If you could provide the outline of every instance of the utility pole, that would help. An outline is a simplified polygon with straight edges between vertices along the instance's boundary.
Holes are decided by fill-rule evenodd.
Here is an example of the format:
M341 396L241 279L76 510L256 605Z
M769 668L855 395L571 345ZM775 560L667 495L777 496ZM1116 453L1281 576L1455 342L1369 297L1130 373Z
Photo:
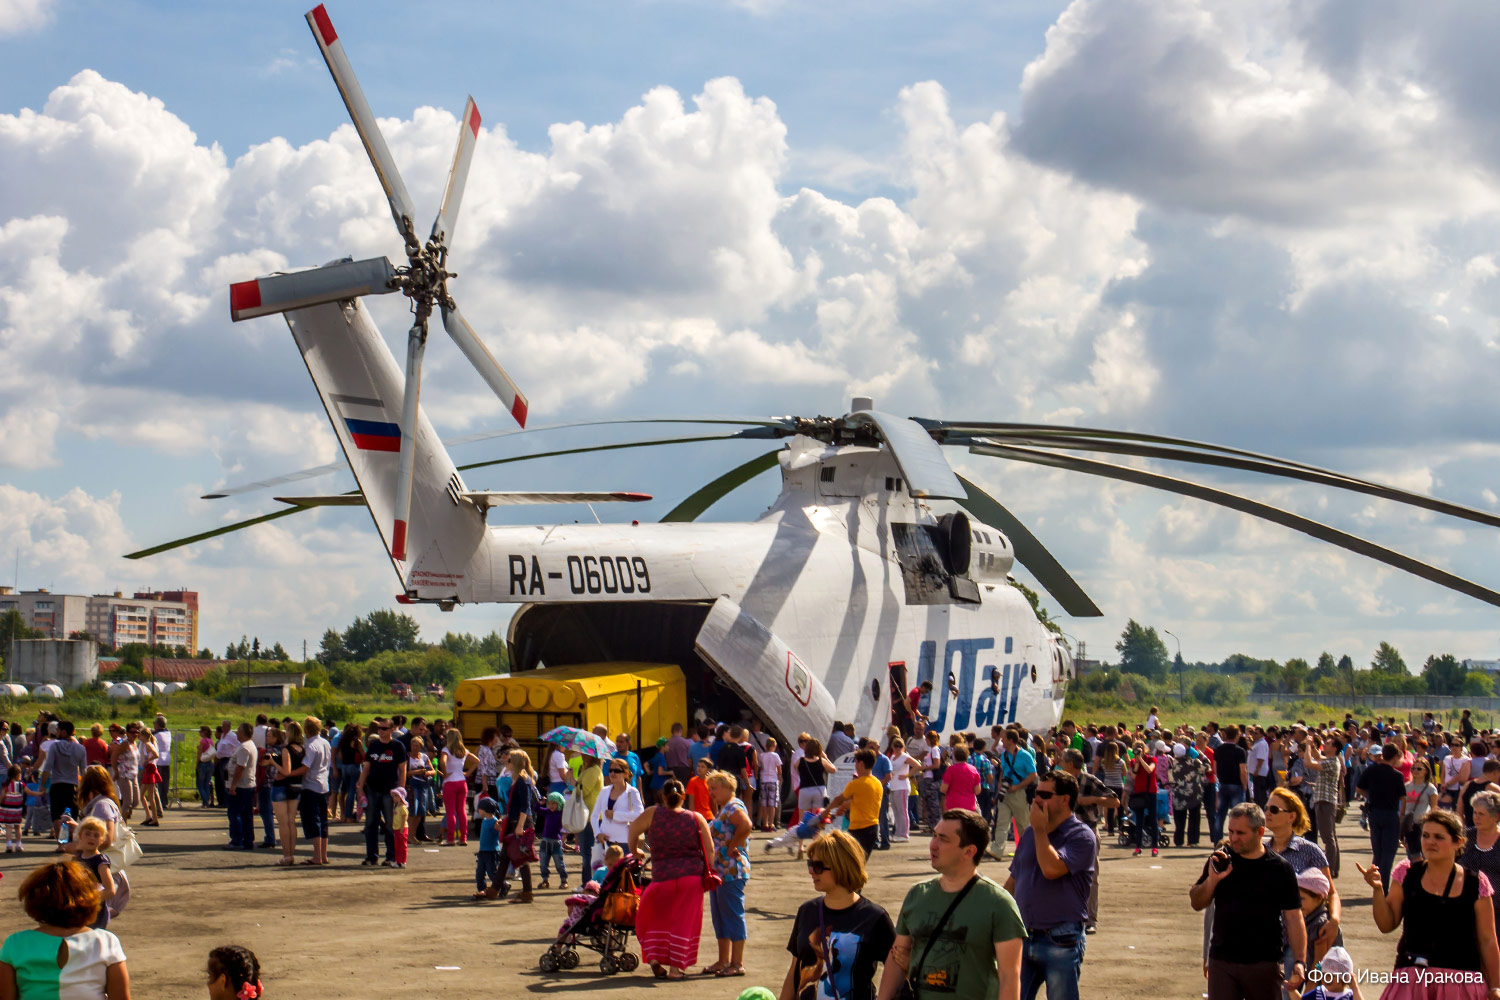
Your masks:
M1185 705L1185 698L1183 688L1183 669L1186 664L1182 661L1180 640L1177 635L1169 630L1162 629L1163 633L1172 637L1177 646L1177 671L1179 679L1179 705Z

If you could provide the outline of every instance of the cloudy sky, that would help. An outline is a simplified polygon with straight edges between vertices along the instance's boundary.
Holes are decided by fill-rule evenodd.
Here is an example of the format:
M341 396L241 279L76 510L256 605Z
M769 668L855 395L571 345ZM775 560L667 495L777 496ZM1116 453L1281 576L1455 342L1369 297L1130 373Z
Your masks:
M1120 427L1198 438L1326 465L1486 509L1500 509L1500 176L1500 7L1335 0L1257 3L1168 0L1008 4L1003 14L920 0L806 3L793 0L605 0L543 5L444 4L418 19L395 3L334 4L331 14L423 217L436 208L466 92L485 115L453 252L463 310L531 396L533 423L655 415L842 413L857 392L900 414ZM296 4L210 5L0 0L0 579L76 592L184 585L202 592L204 640L216 649L245 632L291 648L390 600L397 583L362 511L316 511L134 564L122 552L276 508L267 495L201 502L208 488L333 460L337 446L280 320L228 323L227 284L282 267L401 251L382 196ZM1175 631L1188 658L1349 654L1361 663L1387 638L1416 662L1432 651L1500 655L1495 609L1274 527L1202 504L1069 473L1020 468L950 450L950 460L1021 514L1107 613L1067 625L1097 656L1131 616ZM1291 508L1497 587L1495 531L1303 486L1188 471L1191 476ZM657 495L643 521L765 446L734 442L509 466L474 487L635 489ZM445 339L428 351L423 405L449 435L507 426L501 407ZM537 434L458 449L458 461L639 435L612 428ZM426 634L503 627L505 608L420 611ZM753 518L775 495L768 475L711 511L717 519ZM402 330L400 304L371 304L392 344ZM347 489L336 475L306 490Z

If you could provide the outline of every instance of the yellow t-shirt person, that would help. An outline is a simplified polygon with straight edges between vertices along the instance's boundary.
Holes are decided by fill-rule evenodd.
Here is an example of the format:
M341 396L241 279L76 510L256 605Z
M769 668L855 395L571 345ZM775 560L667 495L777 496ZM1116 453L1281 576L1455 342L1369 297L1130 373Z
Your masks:
M883 787L880 781L871 775L851 779L841 795L849 802L849 829L854 830L861 829L878 824Z

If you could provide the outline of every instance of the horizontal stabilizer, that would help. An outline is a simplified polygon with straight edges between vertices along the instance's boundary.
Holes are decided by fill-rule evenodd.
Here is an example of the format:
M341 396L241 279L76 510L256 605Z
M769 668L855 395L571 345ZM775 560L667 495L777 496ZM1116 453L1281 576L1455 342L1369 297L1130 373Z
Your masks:
M236 321L374 294L385 294L397 290L395 271L387 258L379 257L358 261L344 261L309 270L276 275L232 284L230 290L231 317Z
M364 506L366 502L362 492L355 491L348 494L316 496L286 497L274 497L275 501L303 508L329 506Z
M559 492L491 491L460 492L461 498L474 504L482 510L490 507L576 503L643 502L653 499L650 494L631 492ZM366 503L361 492L355 492L335 495L275 497L278 502L301 508L333 506L362 506Z
M461 493L462 497L482 509L498 506L576 503L643 502L651 500L651 495L633 492L562 492L479 491Z

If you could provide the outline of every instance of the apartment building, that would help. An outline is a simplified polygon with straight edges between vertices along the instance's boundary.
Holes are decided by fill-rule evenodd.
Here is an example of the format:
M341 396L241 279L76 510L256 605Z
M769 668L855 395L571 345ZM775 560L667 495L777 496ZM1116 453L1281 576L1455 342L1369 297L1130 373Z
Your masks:
M86 632L105 645L117 647L133 642L198 649L198 592L182 590L138 592L128 599L120 590L108 595L89 596L52 594L45 590L13 592L11 588L0 586L0 615L9 610L18 610L29 627L40 631L48 638L65 639L78 632Z

